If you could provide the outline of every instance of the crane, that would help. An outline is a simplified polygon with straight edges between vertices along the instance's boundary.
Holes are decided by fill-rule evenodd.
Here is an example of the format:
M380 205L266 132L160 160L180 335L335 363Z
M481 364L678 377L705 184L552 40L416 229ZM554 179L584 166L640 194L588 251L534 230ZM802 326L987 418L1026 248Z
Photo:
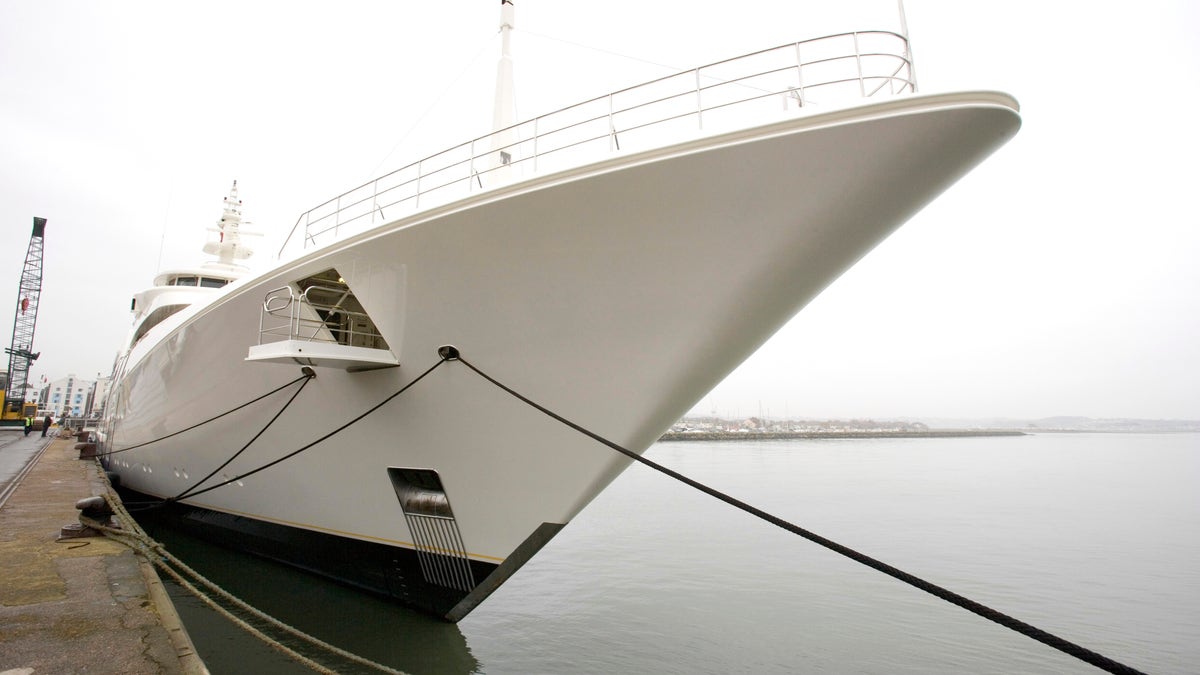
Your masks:
M45 218L33 217L33 227L21 276L15 313L11 347L4 349L9 356L6 384L0 404L0 422L11 423L36 414L37 406L36 401L26 403L26 394L30 364L41 355L32 351L42 280Z

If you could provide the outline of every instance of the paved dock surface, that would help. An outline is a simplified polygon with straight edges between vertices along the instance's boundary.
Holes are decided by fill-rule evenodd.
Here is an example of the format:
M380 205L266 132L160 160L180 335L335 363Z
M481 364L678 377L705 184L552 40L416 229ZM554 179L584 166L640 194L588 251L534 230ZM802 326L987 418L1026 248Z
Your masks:
M48 439L33 431L27 438L19 428L0 431L0 642L0 675L32 675L42 673L207 673L151 565L126 547L106 538L58 539L63 526L79 522L75 501L105 492L102 472L93 460L79 460L74 439ZM44 448L39 458L25 473L26 461Z

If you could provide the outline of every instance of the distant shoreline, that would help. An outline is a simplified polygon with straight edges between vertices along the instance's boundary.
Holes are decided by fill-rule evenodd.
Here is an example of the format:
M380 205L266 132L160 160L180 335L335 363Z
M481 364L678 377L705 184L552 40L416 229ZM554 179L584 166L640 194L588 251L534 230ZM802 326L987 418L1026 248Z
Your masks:
M881 438L947 438L1025 436L1026 432L1014 430L882 430L876 431L868 430L841 431L767 432L669 432L659 438L659 442L694 441L729 441L736 440L749 441L772 440L812 439Z

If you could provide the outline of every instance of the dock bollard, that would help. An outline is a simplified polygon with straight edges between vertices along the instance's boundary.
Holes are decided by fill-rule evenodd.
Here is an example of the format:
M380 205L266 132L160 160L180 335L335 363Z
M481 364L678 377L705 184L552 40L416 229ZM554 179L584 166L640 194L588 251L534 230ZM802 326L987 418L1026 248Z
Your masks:
M81 512L81 516L100 522L108 526L113 526L111 519L113 512L110 506L103 496L93 496L78 500L75 505ZM80 522L67 524L60 529L59 539L66 539L103 536L102 532Z

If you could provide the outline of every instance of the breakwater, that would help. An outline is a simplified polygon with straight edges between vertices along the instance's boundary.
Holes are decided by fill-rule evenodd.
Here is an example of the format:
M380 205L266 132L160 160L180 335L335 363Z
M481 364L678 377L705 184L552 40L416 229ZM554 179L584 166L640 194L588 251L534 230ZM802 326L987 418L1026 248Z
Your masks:
M743 432L735 431L669 432L660 437L659 442L692 441L752 441L810 439L918 438L952 438L1002 436L1024 436L1025 432L1014 430L960 430L946 429L944 430L849 430L815 431L761 432Z

